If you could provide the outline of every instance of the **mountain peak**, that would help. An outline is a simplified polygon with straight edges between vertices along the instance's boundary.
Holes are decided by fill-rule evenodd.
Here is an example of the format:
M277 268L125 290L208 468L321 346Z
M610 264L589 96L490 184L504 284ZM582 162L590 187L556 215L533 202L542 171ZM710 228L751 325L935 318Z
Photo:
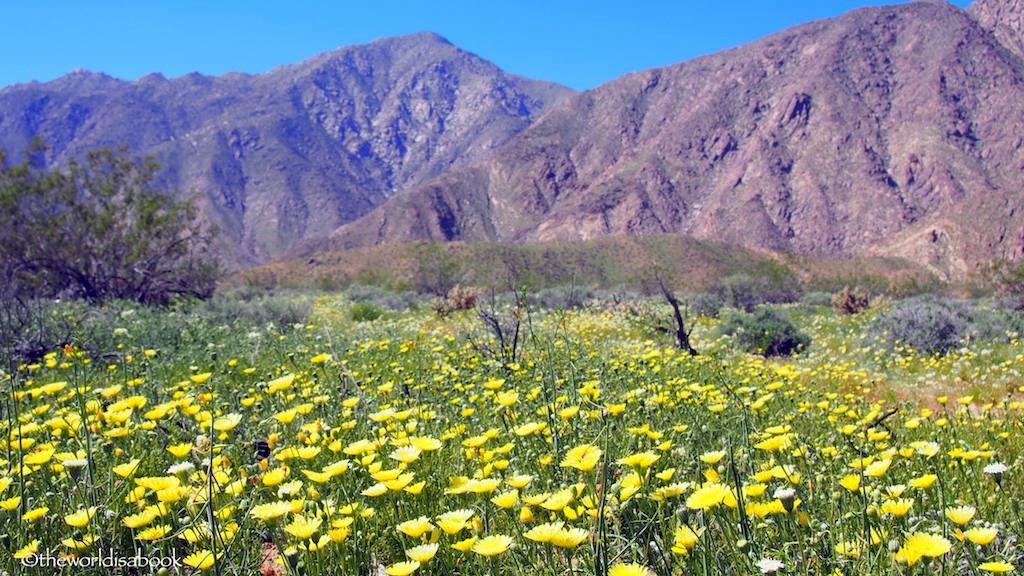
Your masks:
M434 32L428 31L413 33L406 35L381 38L373 42L405 42L428 43L439 43L449 45L452 43L442 36Z
M632 73L570 98L483 161L406 190L358 220L344 225L311 250L334 250L394 241L443 240L523 242L591 239L599 236L674 233L776 251L842 259L864 254L905 257L925 265L940 277L961 278L991 260L1024 254L1024 243L1014 231L1022 228L1019 174L1024 158L1018 127L1024 124L1024 83L1016 72L1021 63L1006 46L1020 46L1024 0L980 0L969 14L946 2L931 0L891 6L861 8L842 16L797 26L749 44L658 69Z
M66 87L74 87L77 89L86 89L101 90L109 87L112 85L120 84L122 81L103 72L93 72L84 68L77 68L54 80L53 82Z
M1020 57L1024 58L1024 0L977 0L968 6L967 12L973 16L983 28L993 33L1000 43Z
M463 51L435 33L423 32L342 48L256 75L231 72L216 77L193 73L169 80L154 72L129 83L98 73L78 70L52 82L16 86L0 91L0 149L23 150L37 134L50 146L54 162L62 162L98 147L126 143L134 154L153 155L162 166L160 187L203 192L198 202L221 233L219 237L226 259L235 266L272 260L303 239L323 236L401 191L449 170L476 162L511 139L575 91L567 88L505 74L494 64Z

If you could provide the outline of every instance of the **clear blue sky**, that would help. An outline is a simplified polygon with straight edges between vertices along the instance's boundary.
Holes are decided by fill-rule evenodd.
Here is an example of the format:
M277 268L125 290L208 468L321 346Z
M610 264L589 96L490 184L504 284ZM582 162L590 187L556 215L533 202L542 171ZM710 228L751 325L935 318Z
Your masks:
M834 16L867 4L857 0L726 0L721 1L599 0L575 1L546 0L371 1L274 2L266 1L126 0L17 2L5 0L0 25L0 87L17 82L48 81L79 67L131 80L153 71L172 78L194 71L215 76L230 71L258 73L345 45L364 43L382 37L425 31L437 32L456 45L494 62L505 71L537 79L552 80L580 90L590 88L631 71L665 65L745 43L803 22ZM955 4L965 8L969 1L955 0Z

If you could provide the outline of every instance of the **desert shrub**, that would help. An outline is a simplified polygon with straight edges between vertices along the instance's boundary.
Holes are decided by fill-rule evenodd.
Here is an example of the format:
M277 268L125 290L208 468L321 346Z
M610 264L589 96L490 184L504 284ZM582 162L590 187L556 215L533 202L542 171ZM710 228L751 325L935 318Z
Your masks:
M476 312L476 316L479 321L475 327L462 335L486 358L508 369L509 364L520 361L527 341L526 337L530 330L531 323L526 320L532 312L525 289L517 290L510 289L500 292L493 289L485 294L480 294L479 307Z
M182 201L153 187L159 167L149 158L137 160L129 156L126 147L89 151L83 163L72 159L63 168L46 169L46 148L37 138L26 152L22 165L6 166L6 153L0 149L0 260L26 294L87 299L97 304L109 299L126 299L147 303L165 303L181 296L206 298L213 294L220 264L213 252L213 233L204 223L197 206L191 199Z
M285 291L268 291L257 288L245 288L215 294L212 298L199 304L196 309L197 313L207 317L211 323L238 326L260 326L273 325L278 331L285 331L297 324L305 324L310 316L312 308L312 303L309 298Z
M812 308L821 307L831 307L833 295L832 293L820 291L805 293L800 299L800 304L806 307Z
M548 309L575 309L582 308L585 302L594 296L594 291L589 288L576 285L564 285L543 289L537 292L531 300L536 302L539 306Z
M372 304L380 308L398 312L418 308L421 298L417 293L410 291L404 291L398 292L385 289L375 285L358 284L348 287L345 293L347 299L353 302L364 302Z
M430 294L442 299L449 297L449 293L461 283L468 280L471 275L467 261L459 256L453 249L451 245L441 242L431 242L415 245L413 255L416 265L412 275L412 284L419 293Z
M719 334L732 336L735 344L748 352L771 356L787 356L798 352L810 345L811 339L794 325L790 319L770 306L759 306L751 313L733 311L727 314L719 326Z
M957 301L961 308L962 312L970 318L970 323L966 331L966 337L972 340L980 340L1009 342L1024 332L1024 316L1014 307L1014 301L1008 301L1004 299L996 299L989 301L977 301L973 300Z
M1004 305L1018 312L1024 310L1024 264L1011 262L1004 260L993 265L988 274L995 288L1005 301Z
M903 346L927 354L944 353L958 346L972 325L972 318L962 303L926 297L920 297L900 301L878 316L871 326L874 332L881 335L892 346Z
M0 352L8 362L37 362L47 353L57 347L71 343L76 328L73 321L60 313L52 301L38 298L19 298L8 295L0 299ZM14 366L5 366L10 371Z
M726 306L750 312L758 305L764 303L762 299L761 284L754 278L745 274L739 274L726 277L712 290Z
M461 310L469 310L475 308L482 293L482 289L471 287L465 287L457 285L449 291L445 297L434 299L431 304L431 308L440 316L445 316L453 312Z
M477 300L481 293L480 289L457 285L448 292L447 299L451 301L453 310L466 310L474 308L477 304Z
M870 304L871 296L869 292L859 286L852 289L848 285L831 297L831 307L835 312L845 314L857 314L869 308Z
M726 305L720 296L710 292L700 292L687 296L686 300L690 310L693 314L711 317L717 317L722 308Z
M324 274L317 277L313 284L314 288L320 291L327 292L336 292L341 291L342 285L336 276L328 274Z
M141 350L154 349L167 354L189 354L197 358L212 352L211 344L227 331L240 330L253 334L287 334L308 323L313 305L308 297L291 293L270 293L261 289L243 289L218 294L205 301L173 300L164 305L149 305L127 300L108 300L100 304L80 300L21 299L17 308L0 307L0 365L15 361L37 361L46 354L70 345L96 357L115 358L130 354L129 349Z
M884 338L891 347L901 346L928 354L943 354L971 340L1008 342L1024 333L1024 319L1014 308L1014 301L1007 302L998 300L986 305L970 300L941 299L930 296L922 296L896 302L886 307L872 306L878 309L885 309L872 324L871 329L873 333Z
M723 302L726 306L742 310L749 313L762 304L777 304L797 302L804 293L798 278L791 270L782 265L766 262L749 271L725 277L708 291Z
M350 311L350 318L356 322L364 322L377 320L384 315L384 310L378 306L370 302L364 301L359 301L352 304Z

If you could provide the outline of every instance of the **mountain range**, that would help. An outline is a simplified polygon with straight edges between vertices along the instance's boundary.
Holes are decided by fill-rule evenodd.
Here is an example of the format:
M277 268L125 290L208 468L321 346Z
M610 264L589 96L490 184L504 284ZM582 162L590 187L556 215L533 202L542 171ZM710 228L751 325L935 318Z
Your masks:
M239 266L377 244L416 240L526 242L586 240L611 235L681 234L762 249L840 260L863 255L907 257L946 279L961 279L996 259L1019 259L1024 245L1024 0L978 0L965 11L941 1L861 8L841 16L796 26L752 43L665 67L631 73L586 92L515 77L427 32L345 48L260 75L190 76L169 80L153 74L131 83L79 71L45 84L16 85L0 90L0 148L17 149L38 133L52 146L54 163L93 147L124 142L164 163L166 184L200 192L209 218L223 228L226 254Z
M507 142L575 91L550 82L531 80L504 73L497 66L456 47L434 33L422 33L343 48L258 75L231 73L214 78L195 73L171 80L155 73L130 82L80 69L48 83L15 84L0 90L0 148L19 152L38 134L50 148L47 161L56 167L90 149L127 144L131 153L153 156L162 167L160 186L196 194L207 218L219 227L224 257L235 268L276 259L299 242L325 235L362 215L398 193L445 172L474 163Z

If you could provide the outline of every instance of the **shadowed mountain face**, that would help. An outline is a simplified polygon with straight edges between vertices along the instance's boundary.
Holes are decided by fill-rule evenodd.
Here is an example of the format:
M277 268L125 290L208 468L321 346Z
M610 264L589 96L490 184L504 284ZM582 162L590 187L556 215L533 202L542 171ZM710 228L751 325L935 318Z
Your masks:
M868 254L908 257L947 277L961 277L989 259L1019 256L1024 248L1024 43L1024 0L981 0L966 11L942 2L915 2L896 6L863 8L833 19L804 24L740 47L663 68L633 73L571 98L481 162L406 191L323 240L298 247L292 254L409 240L484 240L522 242L583 239L615 234L684 233L700 238L829 258Z
M154 156L163 167L161 186L196 194L210 220L220 228L226 256L232 265L254 264L276 258L300 241L325 235L402 191L449 170L480 160L574 92L556 84L508 75L490 63L455 47L437 35L424 33L343 48L259 75L233 73L214 78L195 74L169 80L155 73L129 83L102 74L76 71L51 82L14 85L0 91L0 147L12 152L23 150L37 133L52 148L47 160L58 165L93 148L128 144L132 153Z

